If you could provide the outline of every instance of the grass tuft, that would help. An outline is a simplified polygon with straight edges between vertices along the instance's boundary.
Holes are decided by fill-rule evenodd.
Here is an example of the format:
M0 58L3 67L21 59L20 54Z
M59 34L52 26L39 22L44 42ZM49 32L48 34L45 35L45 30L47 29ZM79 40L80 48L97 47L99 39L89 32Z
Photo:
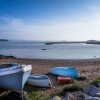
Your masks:
M76 79L79 81L85 81L86 80L86 76L81 76Z
M95 85L97 88L98 86L99 81L100 83L100 77L95 78L90 84L93 85Z

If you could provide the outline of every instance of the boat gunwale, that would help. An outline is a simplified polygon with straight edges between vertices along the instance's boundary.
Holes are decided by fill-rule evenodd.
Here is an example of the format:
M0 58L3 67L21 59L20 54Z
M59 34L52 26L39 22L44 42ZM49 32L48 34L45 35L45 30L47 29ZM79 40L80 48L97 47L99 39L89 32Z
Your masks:
M22 66L24 65L19 65L21 66L17 66L9 68L0 69L0 76L4 75L11 74L22 71L22 72L26 72L30 70L32 70L31 65L30 68L25 68L30 66L26 65Z
M28 79L32 80L36 79L34 80L49 80L49 77L45 75L37 74L33 74L35 75L30 75Z

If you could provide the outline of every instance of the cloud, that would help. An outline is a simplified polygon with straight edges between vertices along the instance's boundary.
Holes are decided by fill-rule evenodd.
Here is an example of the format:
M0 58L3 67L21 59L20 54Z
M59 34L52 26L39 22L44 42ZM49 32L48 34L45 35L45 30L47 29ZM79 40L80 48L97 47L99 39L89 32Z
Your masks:
M76 16L72 18L62 17L58 17L54 19L46 20L43 21L41 20L34 22L35 21L29 22L24 20L11 17L0 17L0 34L2 38L17 39L40 40L85 40L93 38L94 39L100 39L100 12L99 8L94 7L90 7L88 10L88 11L81 15L82 14L77 14L80 16Z

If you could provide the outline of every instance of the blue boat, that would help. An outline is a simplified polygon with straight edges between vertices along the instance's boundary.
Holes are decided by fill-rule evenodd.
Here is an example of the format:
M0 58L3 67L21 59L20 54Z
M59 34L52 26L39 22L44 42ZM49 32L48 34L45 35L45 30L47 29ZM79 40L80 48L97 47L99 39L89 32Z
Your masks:
M55 67L51 69L49 73L56 75L65 77L78 78L78 76L76 68L66 67Z
M31 72L32 68L32 66L30 65L22 65L16 64L10 63L12 64L9 63L7 64L1 64L0 67L0 88L3 88L18 92L22 93L23 91L24 86Z

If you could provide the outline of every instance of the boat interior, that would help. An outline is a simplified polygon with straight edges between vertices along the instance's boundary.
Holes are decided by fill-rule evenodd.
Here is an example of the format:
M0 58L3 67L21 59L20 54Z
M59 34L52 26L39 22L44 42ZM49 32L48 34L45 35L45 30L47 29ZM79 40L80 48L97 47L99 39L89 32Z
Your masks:
M4 63L6 64L1 64L0 67L0 69L7 68L15 66L18 66L18 64L14 63Z
M31 75L30 74L29 79L48 79L48 77L44 75Z

